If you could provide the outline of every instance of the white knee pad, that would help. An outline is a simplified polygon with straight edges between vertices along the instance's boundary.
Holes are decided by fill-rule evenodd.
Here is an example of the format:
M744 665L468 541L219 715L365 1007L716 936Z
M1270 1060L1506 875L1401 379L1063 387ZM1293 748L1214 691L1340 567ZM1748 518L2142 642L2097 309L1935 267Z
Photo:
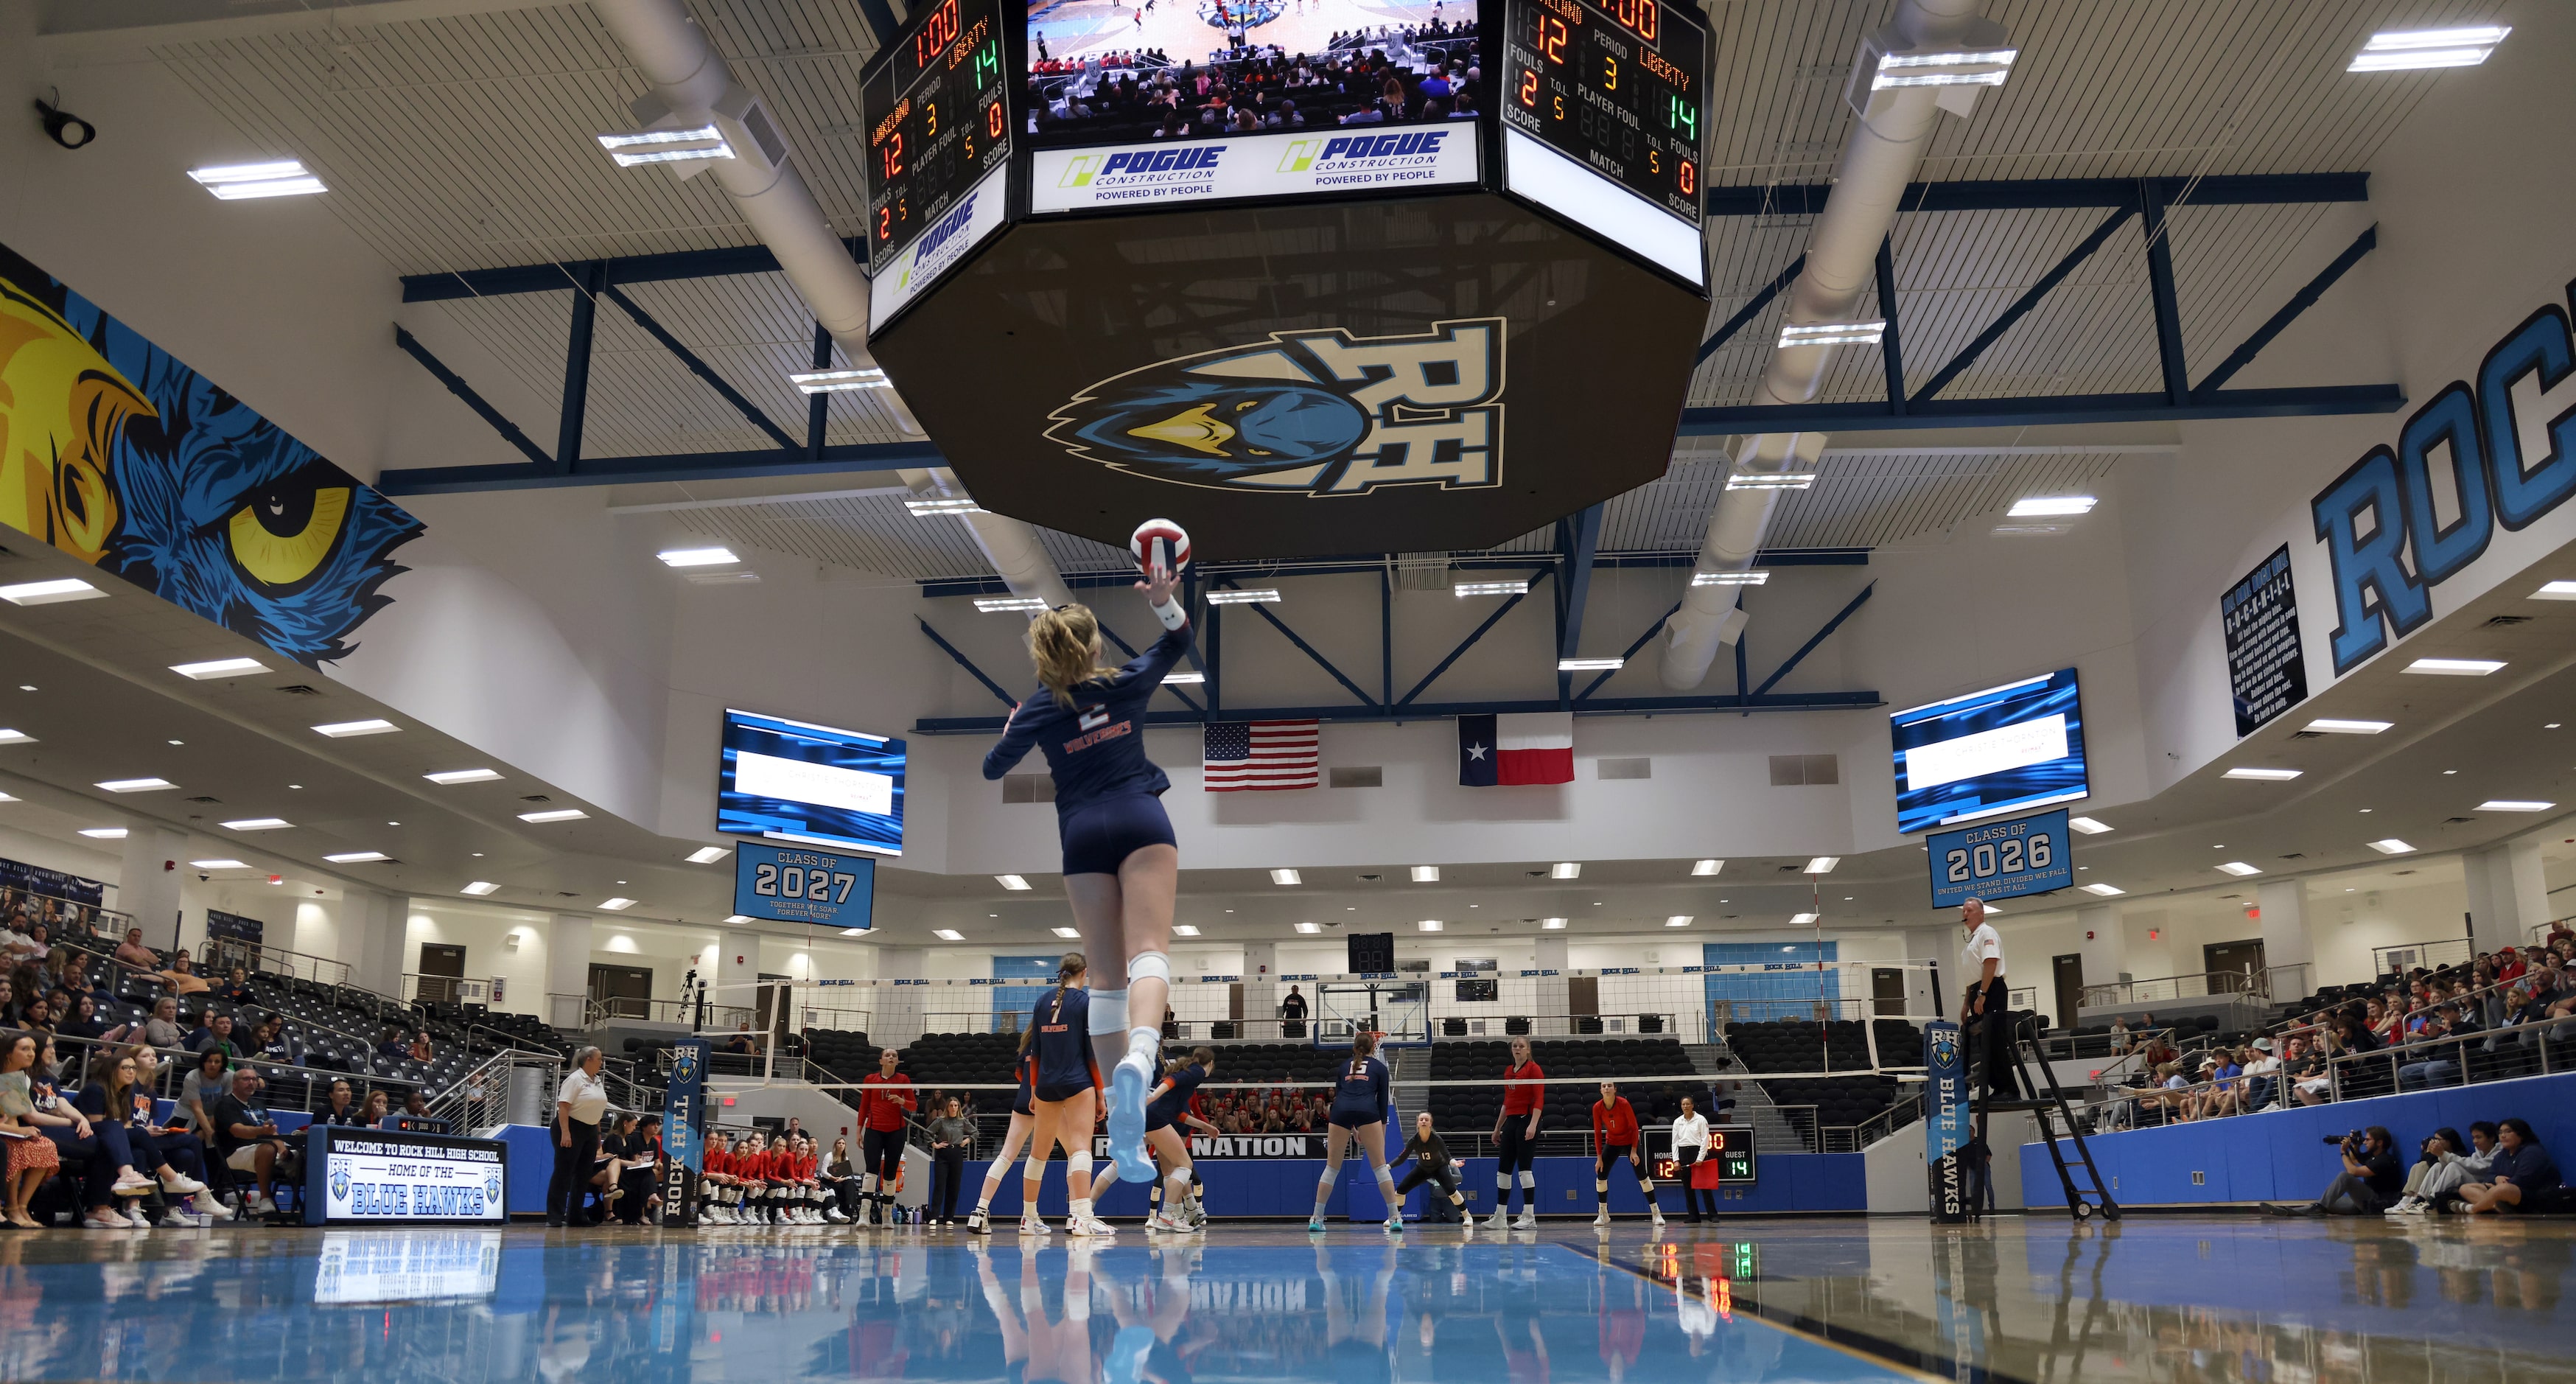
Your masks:
M1109 990L1091 988L1087 991L1090 1026L1094 1033L1104 1035L1123 1033L1128 1025L1128 1002L1126 989Z
M1536 1181L1533 1170L1527 1169L1521 1169L1518 1174L1519 1182L1522 1188L1529 1190L1535 1190Z
M1023 1180L1027 1183L1037 1183L1042 1181L1046 1162L1033 1149L1024 1160Z
M1130 983L1140 979L1151 978L1169 982L1172 974L1168 954L1158 950L1137 953L1129 959L1127 973Z
M1073 1177L1088 1178L1093 1164L1093 1157L1088 1148L1086 1140L1086 1146L1069 1153L1067 1159L1069 1186Z
M1513 1186L1513 1179L1511 1173L1507 1171L1497 1171L1496 1184L1498 1190L1507 1191Z

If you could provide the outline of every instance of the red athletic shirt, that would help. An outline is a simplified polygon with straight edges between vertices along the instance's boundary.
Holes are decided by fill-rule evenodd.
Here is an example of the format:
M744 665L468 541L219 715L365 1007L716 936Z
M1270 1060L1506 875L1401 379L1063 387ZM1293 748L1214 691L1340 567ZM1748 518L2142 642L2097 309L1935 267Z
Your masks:
M1502 1114L1508 1116L1517 1115L1525 1118L1542 1110L1544 1105L1544 1087L1536 1085L1507 1085ZM1546 1074L1533 1060L1506 1070L1506 1080L1527 1080L1543 1078Z
M731 1175L731 1165L732 1157L729 1151L712 1148L707 1148L702 1155L702 1175L727 1176Z
M1598 1141L1603 1147L1634 1146L1638 1140L1639 1128L1630 1103L1622 1096L1613 1103L1595 1102L1591 1109L1592 1127Z
M783 1146L772 1148L766 1156L764 1176L774 1181L788 1181L794 1179L797 1156Z
M910 1076L899 1073L889 1079L880 1073L871 1073L862 1079L863 1093L860 1115L864 1128L887 1132L899 1131L905 1127L905 1115L917 1107L917 1097L909 1091L896 1092L885 1088L911 1086Z
M805 1181L815 1180L818 1160L815 1154L804 1154L796 1157L794 1161L793 1176L796 1180Z

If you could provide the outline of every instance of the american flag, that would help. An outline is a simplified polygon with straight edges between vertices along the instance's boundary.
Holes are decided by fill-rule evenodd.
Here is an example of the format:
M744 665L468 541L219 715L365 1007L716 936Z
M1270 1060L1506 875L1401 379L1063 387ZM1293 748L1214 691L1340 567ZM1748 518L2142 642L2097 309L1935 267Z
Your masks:
M1203 786L1208 792L1267 791L1314 788L1319 785L1319 722L1308 720L1207 723L1203 728Z

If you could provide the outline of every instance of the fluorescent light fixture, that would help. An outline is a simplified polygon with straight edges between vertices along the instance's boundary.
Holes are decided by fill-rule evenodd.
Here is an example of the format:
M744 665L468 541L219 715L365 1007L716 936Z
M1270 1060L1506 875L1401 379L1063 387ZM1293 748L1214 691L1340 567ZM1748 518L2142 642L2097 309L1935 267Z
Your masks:
M2569 601L2576 601L2576 581L2564 580L2554 580L2545 583L2538 589L2532 593L2530 599ZM6 595L6 590L0 590L0 595Z
M2555 806L2554 802L2534 800L2517 800L2493 799L2480 803L2477 810L2503 812L2534 812L2547 811Z
M1293 868L1278 868L1269 871L1269 876L1274 885L1287 886L1294 886L1302 883L1302 877L1299 871Z
M0 745L35 743L37 738L11 728L0 728Z
M731 853L730 848L707 846L690 853L686 858L687 863L698 864L711 864L724 858Z
M327 191L325 185L298 161L292 159L252 164L213 166L189 170L188 175L220 200L241 200L282 196L314 194Z
M1282 598L1277 588L1244 588L1208 591L1205 595L1205 600L1212 605L1252 604L1257 603L1278 603Z
M431 773L423 776L426 780L444 786L493 781L503 777L499 772L486 768L469 769Z
M290 828L293 824L285 819L274 817L239 819L220 823L225 829L243 832L282 829Z
M1813 912L1800 912L1793 915L1790 921L1792 926L1811 926L1819 920L1820 914Z
M1527 593L1530 583L1525 579L1508 580L1485 580L1453 583L1453 595L1460 598L1482 596L1522 595Z
M1619 657L1574 657L1558 659L1556 666L1559 672L1589 671L1607 671L1616 670L1624 666L1624 659Z
M993 877L1007 891L1029 891L1032 887L1023 876L1016 874L998 874Z
M2001 916L2002 910L1992 904L1988 903L1982 905L1982 912L1987 916Z
M1201 929L1195 925L1185 924L1176 924L1173 928L1174 935L1189 937L1195 937L1201 935Z
M1543 930L1564 930L1568 923L1568 919L1560 917L1542 918L1541 923Z
M1690 872L1693 877L1713 877L1721 872L1724 862L1718 859L1702 859L1695 862Z
M727 547L715 546L666 550L657 553L657 558L669 567L684 568L722 565L738 562L740 558Z
M2119 896L2127 892L2115 886L2097 882L2078 886L2082 891L2103 897Z
M247 869L252 868L245 862L230 858L197 859L189 862L192 867L201 870L234 869Z
M2345 734L2379 734L2393 727L2393 723L2385 721L2346 719L2320 718L2311 720L2304 729L2311 732Z
M2372 841L2367 843L2370 848L2378 853L2391 855L2411 853L2417 848L2399 838L2390 837Z
M952 929L941 928L933 930L933 935L941 940L951 942L960 942L964 940L962 933Z
M717 127L711 124L701 127L678 129L657 129L630 133L604 134L596 137L602 148L610 150L663 147L688 143L703 143L720 140L723 136Z
M2070 828L2087 835L2108 833L2115 829L2090 817L2072 817L2069 822Z
M72 578L64 578L0 586L0 599L22 606L29 606L101 598L108 594L87 582Z
M1839 864L1839 857L1821 856L1809 859L1803 870L1805 874L1816 875L1831 873Z
M2096 497L2085 495L2049 497L2027 497L2016 501L2008 511L2008 517L2017 518L2086 515L2097 503Z
M1714 586L1758 586L1766 584L1771 574L1768 570L1746 570L1742 571L1695 571L1690 584L1695 587Z
M343 864L368 863L385 861L391 859L388 855L374 850L348 853L328 854L323 857L328 863Z
M2419 658L2402 671L2417 674L2461 676L2486 676L2507 666L2504 661L2473 659Z
M2303 771L2281 768L2237 766L2226 770L2221 777L2227 779L2277 782L2293 780L2301 776Z
M698 127L597 135L596 140L620 168L658 163L735 158L735 154L716 125Z
M133 778L97 782L94 786L109 792L122 793L157 791L176 788L176 784L161 778Z
M1693 922L1693 915L1670 915L1665 921L1665 926L1672 928L1687 927Z
M100 827L80 829L79 834L89 838L105 840L118 840L126 838L129 834L129 829L124 827Z
M1551 867L1550 878L1557 880L1570 880L1579 878L1582 867L1579 862L1558 862Z
M1049 609L1048 605L1044 598L1013 596L975 598L974 603L978 611L984 613L1037 613Z
M2260 869L2244 862L2226 862L2214 867L2223 873L2239 877L2249 876L2261 873Z
M2506 26L2477 26L2473 27L2412 31L2393 31L2374 34L2346 68L2346 72L2373 72L2478 66L2512 30Z
M1174 671L1165 675L1161 680L1161 684L1166 686L1203 685L1206 679L1204 672L1194 671Z
M170 670L193 680L201 680L263 672L267 671L263 664L251 657L232 658L190 663L170 666Z
M594 906L602 911L624 911L634 906L637 901L629 898L621 897L611 897Z
M1410 867L1410 877L1412 882L1421 883L1438 882L1440 878L1440 868L1435 865L1420 865Z
M970 497L958 496L906 500L905 505L910 514L923 517L950 514L966 514L983 512L978 504Z
M1051 933L1058 938L1070 940L1079 938L1080 934L1078 929L1069 927L1057 926L1050 929Z
M401 729L398 725L380 717L356 721L318 725L311 727L315 732L330 738L347 738L395 732Z
M487 896L498 891L501 886L496 883L481 881L474 881L463 887L460 892L472 896Z
M1417 921L1417 930L1426 933L1436 933L1444 930L1444 921L1435 919L1426 919Z
M2017 55L2016 48L1984 50L1886 53L1880 56L1872 78L1871 90L1933 86L2002 86Z
M1882 320L1808 324L1782 324L1777 343L1780 348L1842 344L1877 344L1881 342L1886 324Z
M1818 476L1813 472L1785 472L1736 472L1728 476L1724 487L1728 490L1793 489L1811 488Z
M850 369L792 373L788 377L802 393L809 395L859 391L891 387L891 382L881 368L867 367ZM973 502L969 500L964 509L929 510L913 509L913 513L955 513L974 512Z
M1308 921L1302 921L1294 924L1294 929L1297 933L1305 935L1312 935L1320 933L1321 925Z
M519 820L530 823L539 824L585 819L588 813L579 809L558 809L518 814Z

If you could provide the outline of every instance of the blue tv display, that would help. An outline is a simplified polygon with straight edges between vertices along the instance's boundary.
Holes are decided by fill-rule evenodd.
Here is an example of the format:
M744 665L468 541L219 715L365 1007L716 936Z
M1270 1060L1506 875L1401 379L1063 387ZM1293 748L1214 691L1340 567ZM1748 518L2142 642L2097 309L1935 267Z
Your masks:
M901 855L907 747L902 740L727 708L722 733L717 829L724 833L848 848L889 856Z
M1891 714L1899 831L1910 833L1989 816L2081 799L2089 794L2076 670L2070 668Z

